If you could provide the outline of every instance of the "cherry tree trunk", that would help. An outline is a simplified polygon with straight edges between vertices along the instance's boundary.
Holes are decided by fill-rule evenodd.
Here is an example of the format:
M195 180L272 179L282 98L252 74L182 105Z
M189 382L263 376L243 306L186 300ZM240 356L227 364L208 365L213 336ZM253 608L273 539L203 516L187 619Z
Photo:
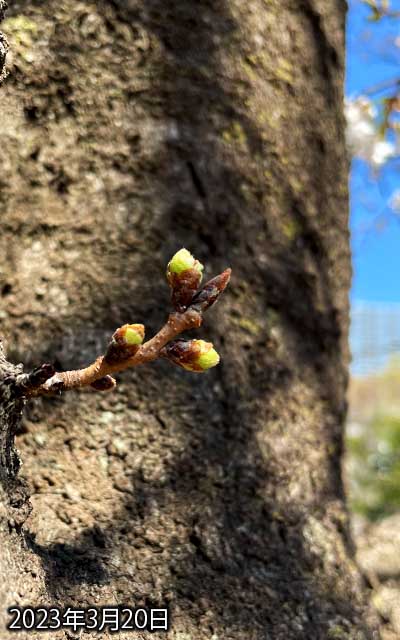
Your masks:
M43 2L21 0L10 7L2 27L10 43L9 76L1 88L0 174L0 333L5 341L8 361L0 358L0 451L2 490L0 540L0 617L6 621L6 605L168 605L172 627L164 637L179 640L309 640L377 638L354 557L341 476L348 356L348 291L350 279L347 197L347 170L342 113L345 3L340 0L113 0L50 0ZM143 322L148 337L158 329L170 309L165 270L169 257L184 246L206 265L207 276L232 266L231 286L195 336L212 340L222 357L220 366L200 376L159 361L118 375L118 387L110 394L83 391L25 402L15 383L19 362L27 369L51 361L59 370L87 365L102 351L114 329L125 323ZM58 630L53 639L76 637L69 631ZM13 443L15 432L21 467Z

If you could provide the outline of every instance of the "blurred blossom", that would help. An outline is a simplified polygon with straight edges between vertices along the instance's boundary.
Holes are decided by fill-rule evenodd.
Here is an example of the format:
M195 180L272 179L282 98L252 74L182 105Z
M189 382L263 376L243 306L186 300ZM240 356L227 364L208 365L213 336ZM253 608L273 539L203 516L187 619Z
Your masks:
M346 100L345 105L345 114L347 122L346 137L347 135L347 142L353 152L364 155L369 152L370 147L374 142L376 134L374 123L374 119L376 116L376 109L366 97L361 97L354 100Z
M370 160L371 164L378 167L384 164L387 160L395 155L396 151L395 145L388 141L382 140L378 140L374 143L373 147Z
M361 96L353 100L349 99L345 101L345 114L347 122L346 133L346 138L349 149L352 154L364 160L376 168L381 166L390 158L395 155L396 150L394 145L390 141L382 140L379 136L375 120L377 114L375 106L372 103L366 96Z

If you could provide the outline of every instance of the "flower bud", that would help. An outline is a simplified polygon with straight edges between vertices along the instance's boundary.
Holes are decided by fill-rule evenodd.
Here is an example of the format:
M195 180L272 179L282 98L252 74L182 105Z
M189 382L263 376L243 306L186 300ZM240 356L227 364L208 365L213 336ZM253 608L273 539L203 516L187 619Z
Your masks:
M162 355L175 364L187 370L195 372L203 372L219 363L220 359L219 355L214 348L212 343L206 342L203 340L192 340L188 341L182 340L176 340L166 345L163 350Z
M21 391L31 391L38 388L42 385L56 373L54 366L51 364L46 363L35 369L28 374L21 374L18 378L17 385Z
M116 381L115 380L112 376L108 375L104 376L104 377L94 381L90 386L98 391L108 391L114 389L116 385Z
M200 284L202 277L203 265L193 257L191 253L186 249L182 247L172 258L168 264L167 269L167 279L172 291L172 302L175 309L179 312L184 311L190 303Z
M187 249L183 248L176 252L170 261L167 268L167 273L180 275L183 272L189 269L196 268L201 274L203 270L203 265L193 257L191 253Z
M110 363L116 363L134 356L138 350L144 339L145 331L145 327L141 324L126 324L116 330L107 349L105 356L106 361Z
M216 302L227 286L229 282L231 273L231 269L229 268L220 274L206 283L203 287L192 299L190 306L200 312L204 312L205 311Z
M145 327L141 324L133 324L131 325L127 324L122 327L115 332L114 336L117 341L121 344L132 346L136 346L142 344L144 339L145 331Z

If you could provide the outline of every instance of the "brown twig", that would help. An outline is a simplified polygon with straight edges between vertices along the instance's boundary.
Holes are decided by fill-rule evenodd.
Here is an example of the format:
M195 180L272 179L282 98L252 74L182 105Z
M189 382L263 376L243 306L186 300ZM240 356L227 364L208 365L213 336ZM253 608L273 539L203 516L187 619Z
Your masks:
M111 375L132 367L138 366L165 356L163 349L169 342L185 331L200 327L202 323L204 311L214 303L226 287L229 281L231 270L227 269L221 274L207 283L199 292L192 294L192 303L185 310L171 313L166 323L155 336L137 348L132 356L121 347L119 360L115 357L118 346L114 339L107 352L96 359L92 364L82 369L54 373L48 365L44 365L30 374L21 374L17 379L17 383L20 387L22 393L27 397L50 395L73 389L89 386L100 391L105 391L115 387L115 382ZM125 327L138 327L142 325L125 325ZM123 328L116 331L114 336L119 335ZM111 345L113 358L107 357L110 353ZM53 374L46 378L46 372ZM174 301L174 290L171 297Z
M158 358L161 350L164 346L182 332L200 326L202 322L201 313L189 309L183 313L171 313L166 323L156 335L141 346L133 357L114 363L107 362L105 355L101 356L86 368L56 373L41 386L28 390L27 395L32 396L47 395L62 391L89 386L109 375L149 362Z

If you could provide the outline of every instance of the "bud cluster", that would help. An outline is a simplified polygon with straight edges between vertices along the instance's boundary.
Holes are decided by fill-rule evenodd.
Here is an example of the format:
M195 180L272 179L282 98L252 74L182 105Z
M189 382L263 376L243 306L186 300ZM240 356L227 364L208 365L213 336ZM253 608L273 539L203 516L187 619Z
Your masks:
M211 343L200 339L184 340L175 338L183 332L202 325L203 313L217 301L229 282L231 270L227 269L209 281L199 290L203 266L187 249L182 248L171 258L167 268L167 279L172 291L172 301L175 309L159 332L144 344L145 328L142 324L125 324L115 331L105 353L88 366L74 371L56 372L52 365L45 364L28 374L19 374L16 379L16 385L21 395L27 396L52 395L71 389L89 386L98 391L107 391L116 387L116 381L111 374L155 360L162 356L185 370L201 373L217 365L221 359Z
M172 291L172 302L175 309L178 313L182 313L189 309L195 311L200 315L216 302L226 287L230 279L231 269L226 270L208 282L199 291L199 286L202 279L203 266L187 249L182 248L172 257L167 267L167 279ZM161 350L161 355L175 364L187 370L197 372L203 372L212 367L217 365L220 359L212 344L203 340L192 340L188 341L179 339L169 343Z

